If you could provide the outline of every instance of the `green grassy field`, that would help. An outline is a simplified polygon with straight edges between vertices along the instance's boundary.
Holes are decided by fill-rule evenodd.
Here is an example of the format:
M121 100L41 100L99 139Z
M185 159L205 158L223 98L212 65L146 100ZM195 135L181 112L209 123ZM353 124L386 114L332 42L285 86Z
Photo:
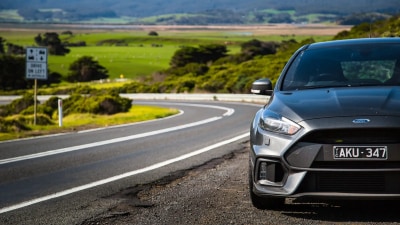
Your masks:
M72 51L64 56L49 56L48 61L50 71L57 72L65 76L69 73L69 65L80 57L85 56L91 56L107 69L111 79L123 77L129 79L133 79L143 76L148 76L155 72L168 68L170 60L174 53L182 46L193 46L204 45L213 43L220 44L226 44L228 49L229 53L236 53L240 51L240 44L251 39L257 39L265 41L281 41L287 39L295 39L299 41L312 37L318 41L331 39L331 35L308 35L300 34L284 35L264 33L262 29L234 29L200 29L164 30L155 30L160 36L148 36L149 30L126 30L122 31L102 30L81 30L73 31L73 36L61 34L62 30L55 31L51 30L46 32L57 32L60 36L60 40L75 43L82 41L86 43L87 47L68 47ZM40 33L42 34L47 31L30 29L26 29L4 30L0 30L0 37L6 39L6 42L23 46L35 46L34 37ZM114 43L120 43L118 46Z
M58 72L64 75L68 73L69 65L74 61L83 56L91 56L109 71L110 78L119 78L122 74L124 78L134 78L140 76L145 76L150 74L155 71L161 70L167 68L171 57L176 48L171 46L154 49L147 47L123 46L118 47L114 46L103 46L101 47L93 46L87 47L76 47L70 48L71 52L65 56L50 56L48 60L50 70L53 71Z

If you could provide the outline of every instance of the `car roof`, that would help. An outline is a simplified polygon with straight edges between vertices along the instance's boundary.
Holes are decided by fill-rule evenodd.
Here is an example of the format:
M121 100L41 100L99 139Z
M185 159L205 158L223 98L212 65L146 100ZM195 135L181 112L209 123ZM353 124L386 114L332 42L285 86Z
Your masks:
M364 38L352 39L338 40L322 42L313 43L308 45L307 48L308 49L320 48L333 47L343 46L350 45L361 45L368 44L366 45L383 44L400 44L400 38L386 37L388 38Z

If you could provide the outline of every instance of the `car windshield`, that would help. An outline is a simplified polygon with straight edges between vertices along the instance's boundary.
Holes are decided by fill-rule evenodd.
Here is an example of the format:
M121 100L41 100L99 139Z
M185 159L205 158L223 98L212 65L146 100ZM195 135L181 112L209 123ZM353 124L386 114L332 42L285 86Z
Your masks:
M374 86L391 85L400 85L400 44L383 44L367 45L349 45L329 47L322 47L312 48L304 50L298 54L285 75L282 84L282 90L295 90L319 88L334 87Z

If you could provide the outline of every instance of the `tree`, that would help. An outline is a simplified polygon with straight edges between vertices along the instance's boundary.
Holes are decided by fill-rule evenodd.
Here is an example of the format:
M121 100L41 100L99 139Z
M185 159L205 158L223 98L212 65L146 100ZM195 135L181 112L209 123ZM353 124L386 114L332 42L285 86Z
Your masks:
M199 48L193 47L184 47L176 51L171 59L170 63L171 67L182 67L190 63L194 63L205 64L209 62L213 62L220 58L227 56L227 49L225 45L213 44L208 45L204 45L197 47Z
M1 36L0 38L0 54L4 54L5 52L4 48L5 38L4 40Z
M71 82L85 82L95 80L104 79L108 78L108 73L107 69L102 66L90 56L83 56L77 60L72 63L69 68L70 72L67 76L67 80Z
M58 34L54 32L48 32L44 34L44 37L40 34L37 35L34 39L37 45L42 46L48 47L49 51L50 54L55 55L64 55L70 52L70 50L64 46L64 45L59 38Z
M61 82L62 76L60 73L56 72L52 72L48 71L48 75L47 79L43 80L38 80L38 85L41 86L50 86L52 84L57 84Z
M25 53L25 48L21 46L12 44L13 43L7 43L7 54L12 55L24 55Z
M0 88L3 90L10 90L23 89L27 88L28 83L25 78L25 58L23 57L18 57L10 55L0 55Z
M276 48L277 44L273 42L264 42L254 39L252 40L251 40L242 44L241 47L241 51L242 53L250 58L252 58L256 56L261 55L275 54L276 52Z
M209 45L203 45L199 46L199 51L201 56L200 63L204 63L213 62L220 58L227 56L227 49L225 45L215 44L211 44Z
M155 31L151 31L147 34L150 36L158 36L158 33Z

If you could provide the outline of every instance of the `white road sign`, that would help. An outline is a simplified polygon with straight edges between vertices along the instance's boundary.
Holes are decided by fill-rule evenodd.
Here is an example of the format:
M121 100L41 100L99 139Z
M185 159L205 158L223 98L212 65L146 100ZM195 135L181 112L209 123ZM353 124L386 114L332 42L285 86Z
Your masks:
M47 60L48 56L47 52L47 48L29 47L26 50L26 78L29 79L47 79Z

